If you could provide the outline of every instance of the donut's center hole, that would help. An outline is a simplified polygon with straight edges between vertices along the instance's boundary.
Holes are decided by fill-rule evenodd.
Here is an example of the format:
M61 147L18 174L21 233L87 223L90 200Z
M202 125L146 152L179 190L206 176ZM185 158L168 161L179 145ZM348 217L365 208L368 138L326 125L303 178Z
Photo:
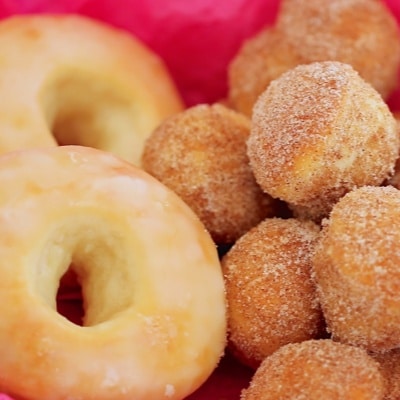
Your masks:
M78 276L74 269L72 264L61 278L56 298L57 304L57 309L58 313L77 325L83 325L83 321L85 313L83 305L83 300L82 287L79 281Z
M132 306L134 294L133 287L135 283L135 269L131 267L134 260L127 258L125 254L132 254L132 244L128 245L124 234L126 230L125 221L117 221L111 217L110 210L104 210L104 219L97 216L91 216L89 210L83 215L75 214L55 229L41 253L35 276L35 290L50 307L75 324L86 326L93 326L108 320Z
M55 139L59 145L81 145L108 151L133 162L139 160L143 140L139 133L143 131L143 127L146 123L145 116L136 110L136 106L129 95L128 90L120 85L114 78L97 76L79 71L72 71L68 73L60 74L46 85L41 97L42 103L49 127Z

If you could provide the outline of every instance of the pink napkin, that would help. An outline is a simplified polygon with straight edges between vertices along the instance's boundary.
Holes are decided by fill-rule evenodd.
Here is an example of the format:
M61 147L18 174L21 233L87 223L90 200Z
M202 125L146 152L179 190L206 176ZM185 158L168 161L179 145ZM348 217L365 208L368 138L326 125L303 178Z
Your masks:
M224 97L227 88L226 75L226 66L238 49L244 38L250 36L267 23L271 22L274 18L278 4L278 0L221 0L217 2L213 0L172 0L167 1L159 0L128 0L129 10L123 7L115 9L116 2L112 0L105 0L103 7L98 7L98 2L90 1L81 9L82 13L102 19L106 19L118 26L124 27L134 33L145 42L154 50L163 57L172 74L188 105L204 102L210 102Z

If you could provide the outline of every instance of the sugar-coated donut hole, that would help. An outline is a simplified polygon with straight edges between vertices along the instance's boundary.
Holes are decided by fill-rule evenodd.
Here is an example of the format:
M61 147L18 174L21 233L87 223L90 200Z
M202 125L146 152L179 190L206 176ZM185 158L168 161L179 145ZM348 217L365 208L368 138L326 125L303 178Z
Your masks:
M315 245L319 237L319 226L309 221L303 221L294 219L267 218L238 239L222 260L228 308L229 348L236 357L245 364L256 369L263 360L287 343L301 342L308 339L321 337L325 334L323 320L311 275L311 257Z
M396 223L400 215L400 191L392 186L384 187L365 186L355 189L346 195L335 204L328 218L324 220L321 238L316 247L313 257L313 274L317 287L317 291L328 329L334 339L341 342L364 348L372 352L385 352L400 347L400 303L398 293L400 285L400 273L399 269L400 257L398 246L400 239L400 232Z
M385 385L379 365L365 350L328 339L322 340L307 340L300 343L293 343L283 346L270 356L265 358L253 377L248 388L242 391L240 400L274 400L278 399L295 400L301 399L314 400L318 399L331 400L381 400L385 399Z
M142 158L142 168L155 177L176 193L188 204L201 220L217 245L231 245L248 230L266 217L275 216L281 212L281 203L264 193L254 179L246 152L246 143L250 130L250 119L220 103L210 104L201 104L189 108L167 119L157 127L147 139L144 146Z
M109 77L95 76L90 72L68 69L47 80L42 90L41 97L41 105L50 131L59 145L81 145L111 152L125 159L130 160L135 152L133 159L139 160L143 139L138 132L141 125L146 125L145 117L135 110L136 106L122 86L121 88L116 80L111 87Z
M339 62L327 61L300 65L283 74L272 82L257 100L253 109L251 133L247 142L247 147L250 164L257 181L265 192L288 203L295 216L311 218L318 222L323 218L328 216L333 205L345 194L355 188L367 185L379 186L393 173L394 165L398 156L399 140L397 122L379 93L358 74L350 65Z
M34 290L41 296L50 307L57 309L57 295L60 288L60 282L67 272L75 274L82 294L82 326L93 326L110 319L132 305L133 299L131 288L135 277L135 270L128 267L127 262L121 254L125 254L123 234L107 225L103 221L84 216L77 217L81 223L71 225L66 222L56 227L42 250L34 277L35 286ZM118 286L118 298L113 297L112 301L107 300L116 290ZM84 299L91 298L90 305Z

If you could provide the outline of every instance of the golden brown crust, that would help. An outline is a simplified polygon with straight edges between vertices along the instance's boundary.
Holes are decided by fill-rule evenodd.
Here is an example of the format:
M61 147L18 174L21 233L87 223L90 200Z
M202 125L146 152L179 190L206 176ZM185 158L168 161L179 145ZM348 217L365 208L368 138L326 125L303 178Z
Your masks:
M394 171L393 175L388 179L385 183L393 186L398 189L400 189L400 148L397 160L395 164ZM396 111L392 113L397 123L397 127L399 138L400 136L400 111Z
M254 108L251 133L248 140L248 153L251 166L257 181L266 193L304 209L309 208L312 214L321 217L327 215L333 204L347 192L355 187L366 185L379 185L392 174L399 147L399 140L396 121L379 94L354 71L349 65L336 62L322 62L299 66L285 73L271 83L267 89L259 98Z
M305 399L310 400L383 400L384 392L384 384L378 363L363 350L358 348L331 341L332 340L312 340L284 346L264 361L256 372L248 388L242 392L241 400L274 400L278 399L293 400Z
M381 0L331 0L322 4L320 0L283 0L277 20L276 27L306 63L318 61L333 60L349 64L386 99L397 85L397 78L400 59L400 47L399 30L396 20Z
M310 221L298 221L294 219L266 219L239 239L223 258L222 263L225 278L226 294L228 306L228 324L230 348L236 356L245 363L256 368L263 359L285 344L315 338L321 334L323 325L322 317L316 296L314 284L311 279L311 261L312 251L319 234L319 227Z
M322 5L320 0L288 0L282 1L275 25L267 27L245 42L231 62L228 69L229 96L232 106L249 116L258 97L268 86L271 81L277 78L284 72L298 65L321 61L337 61L349 64L386 99L398 85L398 69L400 65L400 43L398 26L392 14L381 1L371 0L331 0Z
M335 205L328 219L324 221L321 241L317 245L313 264L313 268L319 296L328 328L338 340L365 348L372 351L386 351L400 346L400 302L398 294L400 286L400 255L399 251L400 233L396 222L400 217L400 191L392 187L363 187L350 192Z
M386 390L385 396L385 400L400 400L400 349L397 348L383 353L372 353L371 355L380 365L381 372L384 378Z
M220 104L208 105L203 104L193 107L171 117L156 129L148 139L145 145L142 161L144 169L179 194L201 219L217 243L231 243L264 218L275 214L277 202L263 193L256 183L250 168L246 151L246 143L250 128L250 121L243 115Z
M301 60L293 49L279 32L272 28L268 27L250 39L245 42L230 64L228 70L228 78L229 96L230 104L236 109L246 115L251 116L253 107L258 97L268 86L272 80L277 78L283 73L301 63Z

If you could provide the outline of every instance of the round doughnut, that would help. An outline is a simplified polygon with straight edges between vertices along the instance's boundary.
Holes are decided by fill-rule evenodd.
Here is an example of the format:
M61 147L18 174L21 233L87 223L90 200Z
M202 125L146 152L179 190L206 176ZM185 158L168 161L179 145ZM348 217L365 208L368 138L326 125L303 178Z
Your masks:
M1 59L0 76L0 153L23 148L74 144L93 147L111 152L135 164L139 163L144 140L164 118L182 109L182 102L162 61L140 42L127 33L82 16L66 15L26 15L11 17L0 22L0 49Z
M338 61L349 64L386 99L397 86L398 82L398 71L400 64L400 34L396 20L386 6L383 1L371 0L331 0L322 4L320 0L282 0L275 25L287 42L287 46L291 46L305 63L329 60Z
M83 146L62 146L43 149L29 149L9 153L0 157L0 184L4 189L0 197L0 257L0 302L5 306L0 308L0 390L13 396L35 400L86 399L107 400L183 399L205 381L217 364L225 347L226 324L223 276L214 243L196 216L179 197L145 172L107 152ZM76 325L56 312L56 293L60 279L72 263L81 285L85 312L83 326Z
M250 164L256 179L265 192L294 206L301 207L303 214L307 208L316 220L326 216L337 200L353 188L365 185L379 185L393 173L394 165L398 155L399 143L396 120L378 93L349 65L337 62L326 61L298 66L275 79L257 101L253 111L251 132L247 144Z
M165 120L147 139L143 150L142 163L143 168L177 193L196 213L209 231L215 242L219 244L232 243L261 220L278 212L278 202L263 192L255 181L246 152L246 141L250 132L250 121L247 117L220 104L209 105L201 104L187 109Z
M282 34L272 27L267 27L245 42L228 66L228 94L229 104L235 109L250 117L255 103L260 94L267 88L270 82L278 77L284 72L302 63L295 50L288 43Z
M282 347L273 354L265 359L254 375L248 388L241 393L241 400L274 400L278 399L293 400L305 399L310 400L359 400L363 399L374 400L383 400L385 391L384 381L377 362L362 349L325 339L326 340L310 340L299 343L289 344Z
M400 216L400 191L392 187L370 187L366 186L354 190L343 197L333 208L329 218L324 220L321 240L316 247L313 263L313 268L318 294L328 328L334 338L343 342L359 346L371 351L386 351L400 346L400 300L397 289L400 285L400 254L398 250L398 244L400 240L400 230L395 222Z
M300 221L292 219L267 218L240 238L222 259L228 309L228 342L233 354L244 363L252 367L257 367L263 359L285 344L318 337L322 334L324 325L313 282L311 278L311 255L319 234L319 227L311 221Z

